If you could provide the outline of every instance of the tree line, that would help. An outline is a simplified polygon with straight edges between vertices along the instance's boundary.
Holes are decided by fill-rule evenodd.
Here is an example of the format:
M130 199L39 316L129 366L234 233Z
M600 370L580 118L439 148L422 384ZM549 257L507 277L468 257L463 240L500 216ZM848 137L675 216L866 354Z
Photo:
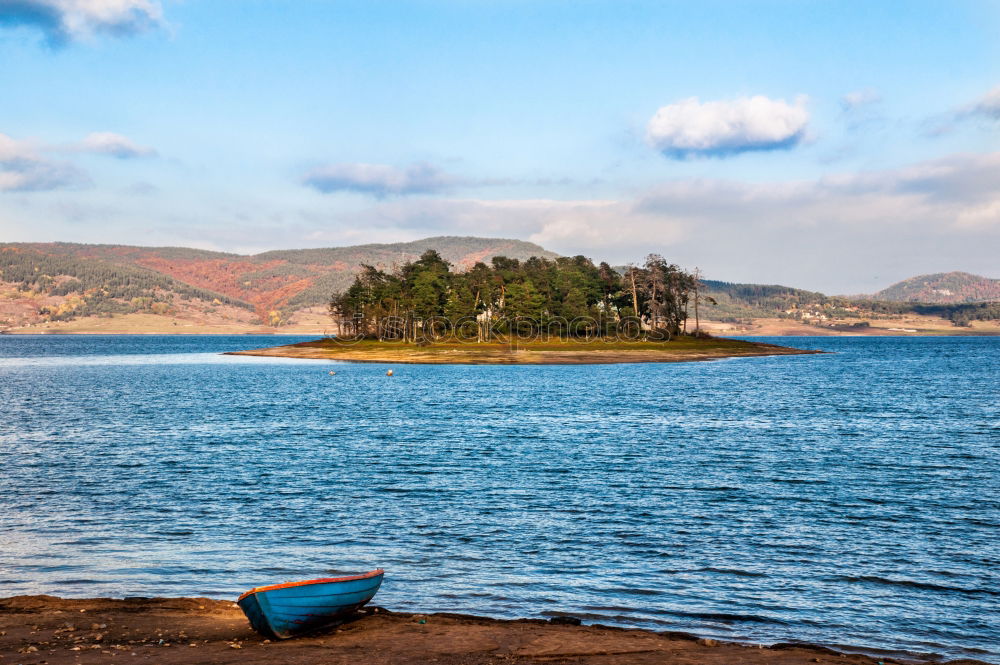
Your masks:
M333 295L328 307L341 336L411 341L455 334L487 342L494 332L572 337L609 335L626 323L643 339L663 339L686 332L689 310L697 305L697 277L651 253L642 265L617 270L604 262L596 265L584 255L551 259L533 257L523 261L502 256L494 257L489 264L478 262L466 271L457 271L434 250L427 250L417 259L390 271L365 264L349 288Z

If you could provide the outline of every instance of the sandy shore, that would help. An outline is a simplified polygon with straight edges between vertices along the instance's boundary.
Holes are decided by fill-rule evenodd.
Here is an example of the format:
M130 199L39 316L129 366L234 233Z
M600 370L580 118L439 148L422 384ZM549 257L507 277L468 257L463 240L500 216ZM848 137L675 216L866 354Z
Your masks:
M855 320L829 321L817 326L791 319L762 318L749 320L743 323L731 323L707 320L702 322L702 328L713 335L746 337L751 336L824 336L870 337L874 336L891 337L950 336L1000 336L1000 320L972 321L968 327L955 326L951 321L938 317L913 315L884 319L870 319L868 327L854 327Z
M254 350L228 352L228 355L239 355L333 360L353 362L419 364L573 364L652 363L703 361L737 357L815 354L823 351L803 350L762 343L714 338L707 340L680 340L663 343L586 344L553 342L514 349L506 344L436 344L424 346L409 344L363 342L356 344L340 344L327 340L320 340Z
M731 665L823 663L870 665L908 661L844 654L819 646L780 644L765 647L700 639L686 634L555 623L539 619L504 620L449 614L414 615L370 608L337 629L287 641L269 642L252 631L241 611L231 602L203 598L109 599L62 599L50 596L20 596L0 600L0 663L31 665L130 663L182 664L393 665L486 665L542 663L575 663L599 665ZM979 663L968 659L951 663Z

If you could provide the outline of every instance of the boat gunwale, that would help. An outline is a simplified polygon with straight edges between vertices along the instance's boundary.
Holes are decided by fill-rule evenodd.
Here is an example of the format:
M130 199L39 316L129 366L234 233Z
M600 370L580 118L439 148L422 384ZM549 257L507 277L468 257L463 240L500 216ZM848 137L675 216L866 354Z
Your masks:
M286 600L307 599L328 599L336 597L349 596L366 593L370 591L374 594L379 589L381 582L371 587L352 591L343 592L318 595L283 595L279 601L273 599L269 602L284 606L293 607L298 605L285 603ZM313 606L317 603L311 603Z
M364 574L335 578L322 578L255 587L241 594L237 600L238 603L247 597L256 593L316 584L332 583L352 581L366 579L384 575L384 569L379 568Z

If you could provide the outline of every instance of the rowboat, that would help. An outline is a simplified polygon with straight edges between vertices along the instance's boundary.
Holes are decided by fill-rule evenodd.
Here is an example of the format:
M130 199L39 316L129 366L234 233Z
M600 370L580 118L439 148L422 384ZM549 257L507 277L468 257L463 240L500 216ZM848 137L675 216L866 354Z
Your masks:
M254 630L266 637L278 639L285 639L338 624L372 599L383 581L384 570L378 569L364 574L345 577L316 579L257 587L243 593L236 602L243 610Z

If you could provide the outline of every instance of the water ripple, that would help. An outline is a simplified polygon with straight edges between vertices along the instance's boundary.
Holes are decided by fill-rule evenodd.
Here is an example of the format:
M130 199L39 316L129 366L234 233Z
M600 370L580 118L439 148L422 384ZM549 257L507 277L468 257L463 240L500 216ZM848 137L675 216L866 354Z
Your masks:
M590 621L761 642L798 640L999 661L1000 529L1000 404L996 398L1000 340L985 338L827 338L772 340L837 351L836 355L746 359L698 364L541 367L405 366L389 379L380 365L341 365L332 377L323 363L216 355L221 351L295 341L270 337L1 337L0 342L0 534L0 594L49 593L67 596L234 595L253 585L381 567L390 570L378 602L402 610L480 613L506 617L575 615Z

